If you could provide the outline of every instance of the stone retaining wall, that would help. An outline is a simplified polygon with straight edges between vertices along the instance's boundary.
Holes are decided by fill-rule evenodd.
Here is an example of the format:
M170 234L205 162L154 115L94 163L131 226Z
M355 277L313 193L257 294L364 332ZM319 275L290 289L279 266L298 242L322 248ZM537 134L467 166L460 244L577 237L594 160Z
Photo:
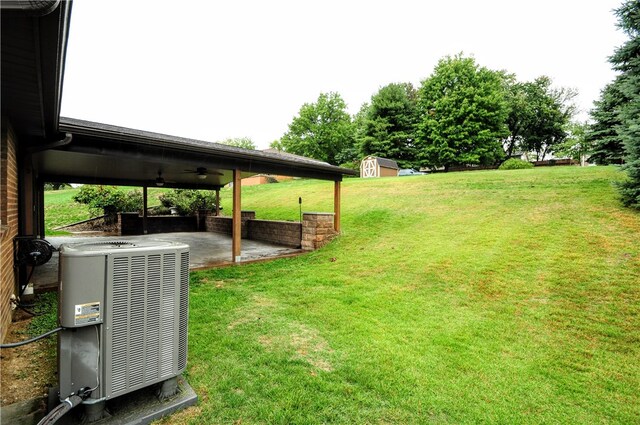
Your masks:
M333 239L337 234L334 229L334 213L317 213L311 212L303 213L303 223L295 222L264 220L256 220L254 211L242 211L242 239L259 240L291 247L300 247L305 250L314 250L323 246ZM225 217L207 216L206 221L206 231L217 232L232 235L232 217Z
M334 213L303 213L302 232L302 249L307 250L313 250L318 249L331 241L338 233L334 230Z
M248 239L257 240L273 243L296 248L301 247L301 224L298 222L274 221L268 220L250 220L247 222L248 232Z
M303 213L303 223L296 222L265 220L257 220L255 211L241 211L241 235L242 239L258 240L295 248L300 247L305 250L314 250L323 246L333 239L337 234L334 229L334 213ZM208 231L231 235L233 221L231 217L200 214L197 216L184 217L174 216L155 216L147 217L147 234L160 233ZM119 213L118 218L118 229L120 235L137 235L142 234L142 217L137 213Z

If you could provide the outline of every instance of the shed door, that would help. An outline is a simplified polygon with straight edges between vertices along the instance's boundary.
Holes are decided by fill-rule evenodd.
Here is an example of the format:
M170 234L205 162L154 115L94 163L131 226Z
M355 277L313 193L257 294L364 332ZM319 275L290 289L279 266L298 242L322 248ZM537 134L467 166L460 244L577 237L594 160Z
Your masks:
M363 173L362 177L364 178L373 177L377 177L377 171L376 160L372 158L369 158L364 160L362 165Z

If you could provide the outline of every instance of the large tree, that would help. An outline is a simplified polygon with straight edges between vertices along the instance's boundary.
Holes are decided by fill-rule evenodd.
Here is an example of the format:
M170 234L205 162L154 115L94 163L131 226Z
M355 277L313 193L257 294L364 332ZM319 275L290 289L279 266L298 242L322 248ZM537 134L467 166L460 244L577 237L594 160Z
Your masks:
M510 135L503 141L506 156L510 157L516 151L535 152L537 160L543 160L547 154L552 153L558 147L563 146L567 135L566 129L575 111L573 100L577 94L575 90L568 88L553 88L551 79L545 76L541 76L530 82L517 82L511 78L507 85L507 98L509 102L509 114L506 120Z
M305 103L300 109L298 116L294 117L289 126L289 130L281 139L279 146L287 152L313 158L337 165L347 161L352 153L354 144L353 127L350 116L346 111L346 104L338 93L333 92L329 93L321 93L316 103Z
M553 88L551 79L544 76L536 79L533 84L540 93L534 106L534 118L528 133L525 137L524 144L525 150L536 152L536 160L544 160L547 154L554 152L557 146L561 146L567 136L566 129L576 110L573 100L578 93L573 89L567 88Z
M593 120L586 133L585 137L590 142L593 147L593 151L590 159L600 165L615 164L622 164L624 156L624 143L622 138L617 129L623 124L619 115L620 109L627 101L619 87L622 79L616 78L613 82L607 85L600 93L600 99L594 102L594 108L590 111L590 115Z
M615 51L614 55L610 59L614 69L620 72L619 81L619 88L628 101L621 105L619 115L622 125L618 126L617 130L624 143L626 155L625 160L625 166L628 176L628 180L622 184L620 189L624 205L640 209L640 0L626 0L616 12L619 20L618 26L629 36L629 40Z
M358 142L363 155L373 155L396 160L404 168L410 168L416 165L415 132L415 127L417 120L417 96L416 91L412 85L407 83L393 83L381 88L371 99L371 103L366 110Z
M443 166L447 169L454 164L489 164L494 163L503 157L501 141L509 134L505 123L508 111L503 82L503 74L477 65L473 58L458 55L454 57L448 56L440 60L431 76L423 81L419 91L418 106L420 117L416 132L418 153L421 164L428 166Z
M530 82L518 82L511 76L507 76L505 80L507 84L507 97L509 104L509 114L506 120L510 135L503 141L506 156L509 157L517 151L535 152L538 160L543 160L546 155L553 152L556 148L563 145L567 134L566 129L575 111L573 100L577 94L575 90L568 88L553 88L551 79L545 76L541 76Z

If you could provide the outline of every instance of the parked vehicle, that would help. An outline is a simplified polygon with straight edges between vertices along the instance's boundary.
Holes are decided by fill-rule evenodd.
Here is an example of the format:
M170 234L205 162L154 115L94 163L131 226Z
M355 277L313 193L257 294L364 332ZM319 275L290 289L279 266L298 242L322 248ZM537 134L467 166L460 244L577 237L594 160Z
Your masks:
M415 169L400 169L398 173L398 176L403 176L418 175L422 175L426 174L426 173L414 170Z

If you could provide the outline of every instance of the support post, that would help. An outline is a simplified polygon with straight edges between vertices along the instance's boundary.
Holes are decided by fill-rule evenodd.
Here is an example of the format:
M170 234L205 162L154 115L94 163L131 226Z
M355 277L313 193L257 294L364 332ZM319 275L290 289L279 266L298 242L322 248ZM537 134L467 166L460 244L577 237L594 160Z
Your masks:
M148 197L148 190L147 186L143 186L143 213L142 218L143 234L147 234L148 232L147 223L147 219Z
M334 230L338 233L340 233L340 215L341 193L341 181L335 181L334 184Z
M232 238L232 262L241 262L241 176L240 169L233 169L233 193Z
M219 216L220 214L220 189L218 188L216 188L215 193L215 216Z
M39 237L44 238L46 233L45 224L45 209L44 186L45 182L41 179L37 179L35 187L36 196L35 199L35 206L37 221L36 231L33 233Z

